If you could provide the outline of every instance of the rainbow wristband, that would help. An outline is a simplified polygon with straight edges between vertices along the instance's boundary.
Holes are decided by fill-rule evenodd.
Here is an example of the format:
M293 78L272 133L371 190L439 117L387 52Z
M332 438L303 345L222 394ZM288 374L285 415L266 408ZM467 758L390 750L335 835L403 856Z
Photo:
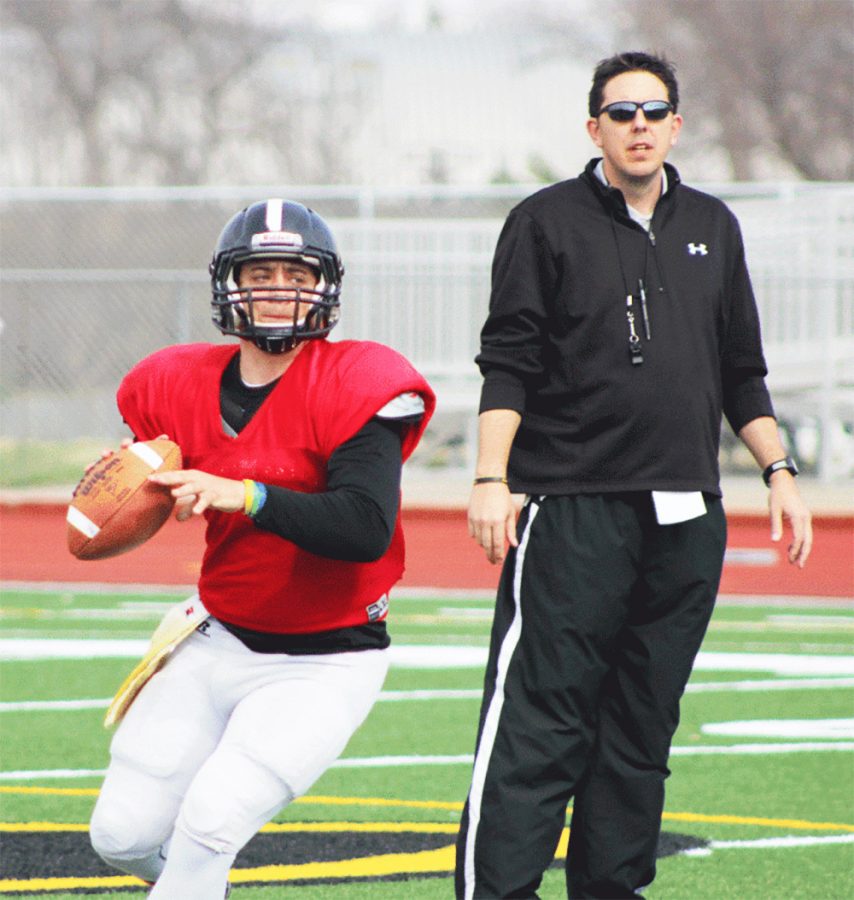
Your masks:
M244 479L244 514L253 519L260 511L266 502L267 496L267 490L265 485L249 479Z

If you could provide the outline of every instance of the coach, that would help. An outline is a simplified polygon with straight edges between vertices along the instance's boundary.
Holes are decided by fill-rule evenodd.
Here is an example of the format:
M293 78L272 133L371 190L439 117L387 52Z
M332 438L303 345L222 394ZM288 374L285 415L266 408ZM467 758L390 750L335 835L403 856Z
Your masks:
M469 510L469 530L493 564L505 560L498 591L473 774L457 846L457 896L466 898L535 897L543 871L551 863L573 797L567 872L568 896L575 898L633 898L654 879L669 749L679 719L679 703L713 609L724 556L726 528L719 483L718 453L722 413L754 457L770 490L771 538L780 541L784 517L792 528L789 562L803 567L811 547L810 516L795 485L796 467L781 444L768 391L758 318L737 220L721 201L682 185L678 173L665 160L682 127L674 69L665 59L634 51L605 60L595 70L589 101L588 133L602 153L579 177L538 191L510 212L495 252L491 301L477 362L484 377L480 408L478 461ZM510 491L527 495L518 523Z

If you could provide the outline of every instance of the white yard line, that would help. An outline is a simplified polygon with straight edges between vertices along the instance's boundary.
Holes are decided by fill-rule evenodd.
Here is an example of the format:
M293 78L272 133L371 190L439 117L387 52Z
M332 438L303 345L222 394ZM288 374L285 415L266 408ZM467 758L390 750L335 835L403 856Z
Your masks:
M838 742L775 744L748 744L727 746L687 747L673 747L671 756L727 755L775 755L788 753L850 751L854 750L854 742ZM474 759L471 754L455 755L410 755L344 758L334 762L332 768L390 768L416 766L456 765L471 765ZM0 781L67 780L103 776L106 770L84 769L52 769L48 770L13 770L0 773Z
M57 711L74 711L106 708L111 701L109 697L95 699L28 701L17 701L0 702L0 712ZM391 702L443 700L480 700L482 693L481 689L455 690L441 690L385 691L379 695L379 701Z
M721 682L690 682L686 688L686 693L735 692L757 692L801 690L832 689L854 687L854 677L833 677L829 678L767 679Z
M0 580L0 591L36 593L52 593L136 594L148 595L157 594L188 596L194 593L196 586L190 584L186 585L164 584L81 582L43 582Z
M713 851L727 849L767 849L790 848L845 844L854 843L854 834L843 834L817 837L803 836L791 836L750 840L730 841L713 841L706 847L695 848L682 851L681 856L706 857L711 855Z
M854 676L854 655L834 655L775 653L746 653L702 652L698 654L693 671L725 671L766 672L781 676L816 675L830 676L835 675Z
M700 652L693 667L695 671L765 672L782 676L854 676L854 655L762 653L734 653ZM0 639L0 660L31 660L117 658L139 659L149 645L146 639ZM416 669L480 668L486 664L488 648L484 646L392 644L389 652L392 667Z
M0 772L0 781L17 781L21 780L28 781L44 779L55 780L71 780L95 777L103 777L106 773L106 769L47 769L45 770L16 770L4 772Z
M741 737L789 739L805 738L824 740L854 740L854 718L811 718L809 719L760 719L736 720L703 724L700 729L702 734L730 737Z
M72 711L108 708L111 699L80 699L76 700L21 701L14 701L0 702L0 713L9 712L17 712Z
M821 690L854 687L854 678L835 678L739 681L689 684L686 691L702 693L711 692L724 693L813 690ZM110 698L93 698L95 699L11 701L0 702L0 712L57 711L73 711L106 708L110 702ZM449 700L480 700L482 693L481 689L421 689L413 690L383 691L378 700L382 702L391 702Z
M129 659L137 659L143 656L150 642L146 639L1 639L0 644L0 660L19 660L31 661L65 659L101 659L106 658Z
M740 755L773 755L793 753L837 751L844 751L848 752L854 750L854 741L812 742L804 741L799 743L761 743L722 745L694 746L672 746L670 755L687 757L692 756Z

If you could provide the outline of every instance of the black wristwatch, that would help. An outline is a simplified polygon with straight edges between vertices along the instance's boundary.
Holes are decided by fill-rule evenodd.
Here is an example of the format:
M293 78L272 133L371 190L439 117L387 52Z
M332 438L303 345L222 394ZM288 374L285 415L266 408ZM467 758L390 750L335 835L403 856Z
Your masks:
M788 470L794 477L800 474L796 464L792 457L788 456L772 463L763 470L762 477L766 485L770 487L770 479L772 474L777 471L784 469Z

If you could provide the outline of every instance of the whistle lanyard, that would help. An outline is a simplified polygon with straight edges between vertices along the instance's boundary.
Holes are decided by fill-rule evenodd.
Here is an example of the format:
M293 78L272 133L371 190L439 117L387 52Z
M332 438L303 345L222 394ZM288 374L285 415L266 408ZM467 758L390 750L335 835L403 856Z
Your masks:
M642 344L635 327L636 316L634 303L635 299L631 293L626 295L626 313L629 329L629 348L632 365L639 365L643 363L643 357ZM651 333L646 294L643 279L638 280L638 296L643 327L644 335L647 341L651 340Z
M643 343L638 332L642 328L645 340L650 341L652 337L647 297L643 278L639 278L636 297L628 288L628 281L617 235L616 227L613 217L611 217L611 226L617 252L621 275L624 287L626 300L626 315L628 327L628 340L629 356L632 366L638 366L644 363L643 350ZM644 275L647 269L650 244L655 245L655 236L650 229L646 235L646 241L644 257Z

